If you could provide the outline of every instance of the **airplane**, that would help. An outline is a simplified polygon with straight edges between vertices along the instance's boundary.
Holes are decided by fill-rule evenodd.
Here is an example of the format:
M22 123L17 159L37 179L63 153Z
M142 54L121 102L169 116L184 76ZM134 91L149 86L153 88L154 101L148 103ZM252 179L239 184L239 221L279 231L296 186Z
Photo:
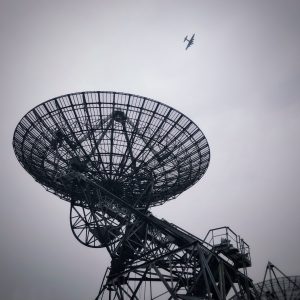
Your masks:
M187 35L186 38L185 36L184 42L188 41L186 48L186 51L194 42L194 40L195 32L189 40Z

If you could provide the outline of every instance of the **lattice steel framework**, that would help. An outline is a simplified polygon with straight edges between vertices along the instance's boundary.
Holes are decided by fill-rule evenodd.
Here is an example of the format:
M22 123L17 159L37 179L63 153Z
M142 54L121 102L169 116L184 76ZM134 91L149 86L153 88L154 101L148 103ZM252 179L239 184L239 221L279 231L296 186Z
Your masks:
M281 300L300 300L300 276L286 276L283 272L270 262L268 262L265 273L263 281L259 283L255 284L256 290L258 291L259 295L262 300L274 299Z
M278 268L270 262L268 262L265 272L264 276L263 281L255 284L254 285L257 294L257 298L261 300L274 300L272 299L281 300L300 300L300 276L288 276L285 274ZM236 294L238 295L233 296L230 300L236 300L241 298L241 293Z
M199 128L188 118L171 107L147 98L129 94L110 92L83 92L61 96L42 103L26 114L18 124L14 136L13 145L17 158L24 168L41 184L49 191L70 203L70 225L77 240L87 246L95 248L104 247L108 250L112 258L111 265L104 280L97 299L143 299L138 295L143 289L144 299L225 299L230 289L243 291L244 299L255 299L255 290L250 279L237 269L250 266L250 260L241 249L233 248L235 256L228 255L233 251L230 241L217 247L199 239L172 224L155 218L148 210L152 206L159 205L174 198L197 182L205 173L209 163L210 154L207 140ZM158 282L165 291L155 297L153 286Z

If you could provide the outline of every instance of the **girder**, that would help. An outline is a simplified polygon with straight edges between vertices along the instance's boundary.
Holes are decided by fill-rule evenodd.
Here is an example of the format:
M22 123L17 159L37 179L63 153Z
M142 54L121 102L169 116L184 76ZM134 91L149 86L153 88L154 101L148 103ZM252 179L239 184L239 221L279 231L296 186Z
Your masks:
M147 294L144 289L154 288L153 292L156 296L151 297L148 295L145 299L179 299L189 299L187 297L194 297L194 299L225 299L230 291L239 295L243 294L244 299L257 299L252 281L246 274L239 270L241 264L229 255L225 261L224 251L220 256L220 245L210 244L194 236L164 220L160 220L147 211L136 208L127 203L101 186L91 181L78 172L77 176L82 193L84 203L76 208L74 203L71 210L78 212L78 207L86 214L77 214L75 218L71 219L71 226L76 237L80 240L78 233L86 230L87 234L81 242L91 247L106 247L112 258L111 265L98 295L96 299L107 299L108 295L116 299L136 299L139 289ZM152 190L150 185L143 197L151 197ZM157 298L156 289L165 291ZM92 195L88 195L87 191L96 191Z

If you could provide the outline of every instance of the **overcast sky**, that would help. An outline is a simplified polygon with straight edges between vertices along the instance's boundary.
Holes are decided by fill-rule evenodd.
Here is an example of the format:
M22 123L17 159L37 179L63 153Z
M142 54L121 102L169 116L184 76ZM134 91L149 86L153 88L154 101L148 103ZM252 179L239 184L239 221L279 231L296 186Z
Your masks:
M0 0L1 64L1 158L0 263L0 298L8 300L62 299L67 300L94 299L101 279L110 259L105 249L88 249L75 240L69 226L69 204L47 192L24 171L13 153L12 140L14 129L23 115L41 102L66 93L90 90L107 90L133 93L158 100L177 109L192 119L205 134L211 149L211 162L207 172L197 184L174 200L154 209L153 213L172 222L202 238L210 228L227 225L243 237L251 246L253 265L248 272L255 282L262 280L268 259L289 275L300 275L300 175L300 98L300 1L210 1L163 1L112 1L60 1ZM183 37L195 33L195 43L187 52L184 48Z

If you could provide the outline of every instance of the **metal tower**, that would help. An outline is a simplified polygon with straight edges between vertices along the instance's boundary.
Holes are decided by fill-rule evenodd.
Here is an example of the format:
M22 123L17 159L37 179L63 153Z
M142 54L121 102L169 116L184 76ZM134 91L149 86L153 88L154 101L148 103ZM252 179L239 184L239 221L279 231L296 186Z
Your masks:
M300 276L286 276L283 272L270 262L268 262L265 272L263 282L255 284L257 290L261 299L264 300L272 299L285 300L300 300Z
M45 188L70 204L70 224L74 235L79 242L89 247L98 248L105 247L112 258L111 263L103 280L97 299L183 299L187 300L206 299L226 299L230 291L242 299L256 299L257 295L251 280L247 275L246 268L251 265L249 247L243 240L227 227L211 230L203 241L171 223L154 217L148 210L153 206L159 205L174 198L197 182L205 173L209 163L210 154L207 140L199 128L187 117L171 107L147 98L129 94L110 92L83 92L61 96L42 103L27 113L18 124L14 133L13 146L17 157L22 166Z

